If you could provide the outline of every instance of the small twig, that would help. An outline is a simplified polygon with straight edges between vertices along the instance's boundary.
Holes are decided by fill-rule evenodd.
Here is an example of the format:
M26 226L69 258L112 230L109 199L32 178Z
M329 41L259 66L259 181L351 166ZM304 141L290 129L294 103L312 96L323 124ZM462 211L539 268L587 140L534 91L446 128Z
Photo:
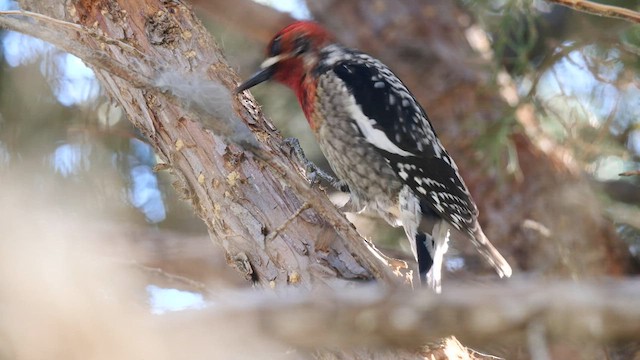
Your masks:
M574 9L575 10L599 16L621 19L627 21L635 23L640 23L640 13L626 8L602 4L586 0L547 0L548 2L553 3Z
M166 271L160 268L152 267L145 265L133 261L128 264L146 272L161 276L171 281L182 283L196 290L209 295L214 294L211 290L207 288L205 284L183 276L166 272Z
M566 57L572 52L576 50L581 49L587 45L580 41L576 41L567 45L562 45L559 49L549 56L545 57L539 67L536 73L529 90L527 94L524 98L527 102L533 97L535 92L537 88L538 83L542 80L544 74L546 74L546 70L555 65L561 60Z
M105 257L110 261L134 267L144 271L148 273L152 273L158 275L167 279L175 282L182 283L195 290L199 291L208 295L213 295L214 293L204 284L195 280L188 278L184 276L170 273L160 268L144 265L134 260L131 260L114 257Z
M303 205L282 224L272 232L265 238L265 243L267 243L271 241L277 237L287 226L305 211L310 208L311 208L311 204L309 202L305 202Z
M479 358L483 359L488 358L486 359L499 360L506 360L506 359L502 357L489 354L481 352L471 348L467 347L466 348L470 353L474 355L478 355ZM471 358L474 359L476 358Z
M620 173L619 176L640 176L640 170L630 170L632 171L628 171Z

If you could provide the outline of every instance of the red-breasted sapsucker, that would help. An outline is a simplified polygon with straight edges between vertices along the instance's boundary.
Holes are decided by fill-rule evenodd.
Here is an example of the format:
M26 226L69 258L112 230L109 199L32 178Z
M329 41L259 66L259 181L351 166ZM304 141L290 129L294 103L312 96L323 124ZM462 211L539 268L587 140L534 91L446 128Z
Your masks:
M439 293L441 286L441 269L450 232L459 233L470 239L501 277L511 275L512 271L508 263L492 245L484 234L477 220L478 210L453 161L439 140L424 110L399 78L378 60L364 53L341 46L319 24L303 21L289 25L276 34L267 47L268 57L261 65L261 70L237 88L235 92L241 92L269 79L274 79L288 86L295 92L310 126L324 154L335 173L349 188L352 208L358 210L367 209L377 214L394 226L403 226L418 264L420 277Z

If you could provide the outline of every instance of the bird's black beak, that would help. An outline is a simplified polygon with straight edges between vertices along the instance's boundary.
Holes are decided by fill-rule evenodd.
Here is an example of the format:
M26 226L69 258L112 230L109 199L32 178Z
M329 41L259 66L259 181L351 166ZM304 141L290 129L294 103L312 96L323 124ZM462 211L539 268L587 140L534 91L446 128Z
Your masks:
M269 66L261 70L256 73L237 87L234 92L237 94L243 91L253 87L259 84L268 80L273 76L274 72L274 66Z

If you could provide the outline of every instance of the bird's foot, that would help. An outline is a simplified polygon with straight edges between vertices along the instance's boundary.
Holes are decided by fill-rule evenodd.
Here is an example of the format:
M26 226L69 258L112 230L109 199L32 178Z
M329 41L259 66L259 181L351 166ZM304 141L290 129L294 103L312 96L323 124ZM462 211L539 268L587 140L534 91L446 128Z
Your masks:
M301 146L298 139L294 138L284 138L284 143L288 145L293 153L304 166L306 175L312 186L319 184L320 180L324 180L337 190L349 193L349 186L343 181L337 179L315 165L314 163L307 159Z

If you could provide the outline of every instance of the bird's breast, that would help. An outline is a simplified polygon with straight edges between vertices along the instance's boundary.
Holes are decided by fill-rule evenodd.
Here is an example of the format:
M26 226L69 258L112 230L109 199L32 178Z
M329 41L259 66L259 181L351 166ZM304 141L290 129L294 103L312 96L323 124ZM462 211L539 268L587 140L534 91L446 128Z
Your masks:
M355 197L359 199L362 204L374 208L393 206L397 203L398 194L402 185L394 171L384 158L361 134L355 122L350 116L344 100L348 94L344 93L345 89L338 87L332 87L331 80L321 78L316 91L315 106L310 115L316 125L315 134L321 149L335 173L342 180L346 181Z

